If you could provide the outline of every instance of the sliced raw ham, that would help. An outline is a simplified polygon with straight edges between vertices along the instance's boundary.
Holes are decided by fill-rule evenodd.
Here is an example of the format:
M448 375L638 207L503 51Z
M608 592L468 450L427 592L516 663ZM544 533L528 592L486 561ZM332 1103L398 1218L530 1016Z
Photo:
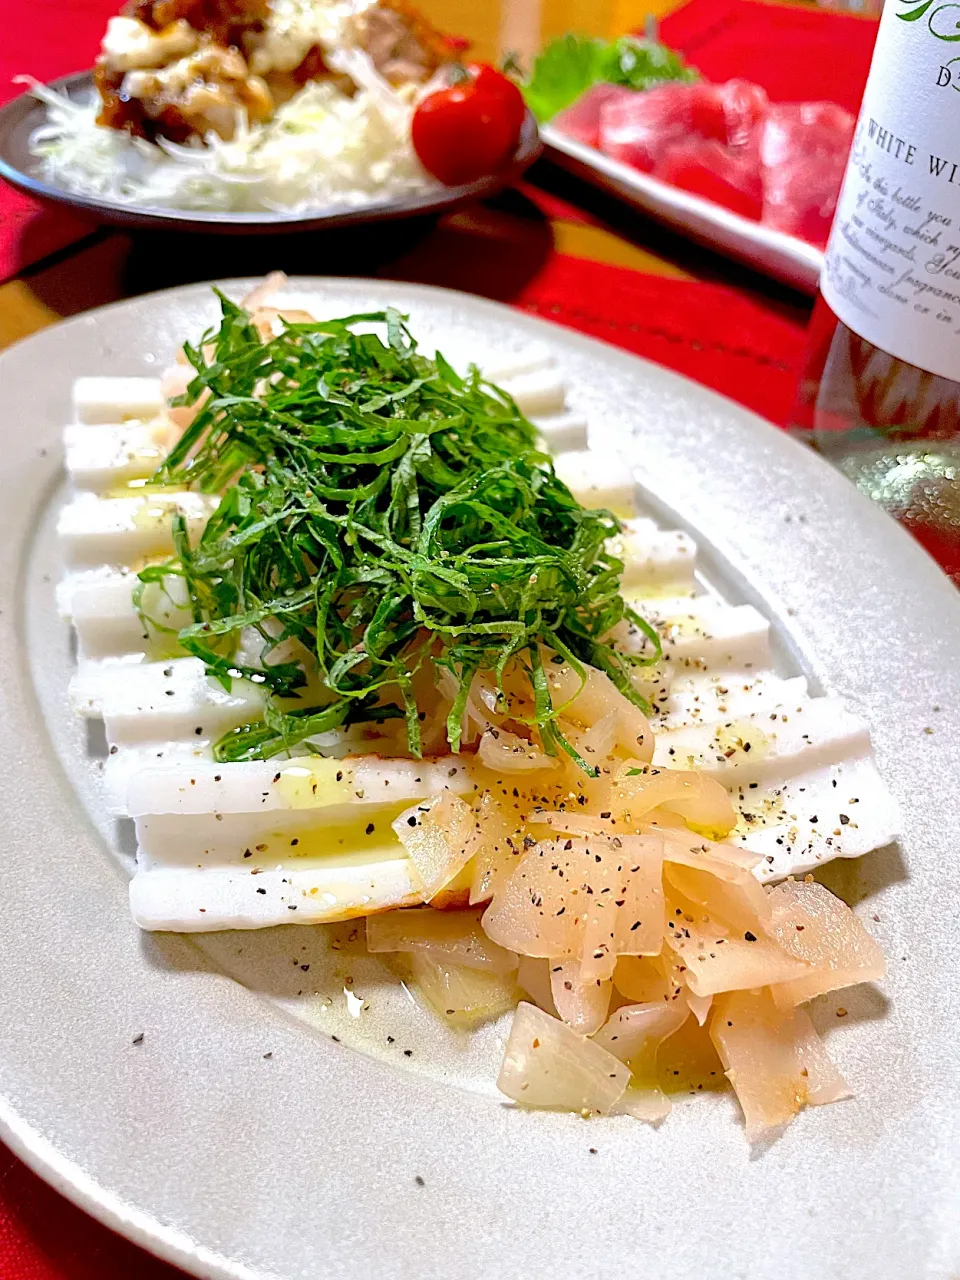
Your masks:
M760 150L764 190L763 223L818 245L826 244L855 127L854 117L835 104L822 102L774 105L768 111L762 131Z
M727 130L723 98L719 86L703 82L691 84L671 83L608 102L601 108L599 137L601 149L607 154L643 171L650 172L671 147L692 137L709 138L726 144Z
M600 145L600 121L602 108L609 103L634 97L635 91L627 87L608 84L595 84L588 89L575 103L550 120L550 128L584 145L597 149Z
M744 150L744 155L713 139L692 138L672 145L653 167L653 176L678 188L718 204L752 220L759 220L763 211L763 190L759 167L753 155Z

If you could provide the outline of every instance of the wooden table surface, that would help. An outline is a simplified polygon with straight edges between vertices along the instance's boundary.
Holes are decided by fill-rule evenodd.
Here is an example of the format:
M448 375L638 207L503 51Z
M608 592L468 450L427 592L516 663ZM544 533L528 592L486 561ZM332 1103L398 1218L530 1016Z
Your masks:
M800 296L680 237L541 161L529 174L530 183L590 215L590 222L574 217L546 216L521 188L439 219L386 224L374 230L260 238L137 234L103 229L0 286L0 349L64 317L121 298L195 280L259 274L278 267L289 273L375 275L469 288L506 298L545 249L653 274L728 283L804 318L809 306ZM420 7L439 28L465 34L478 58L494 60L507 48L530 46L571 29L609 36L641 28L648 16L663 17L682 0L472 0L421 0Z

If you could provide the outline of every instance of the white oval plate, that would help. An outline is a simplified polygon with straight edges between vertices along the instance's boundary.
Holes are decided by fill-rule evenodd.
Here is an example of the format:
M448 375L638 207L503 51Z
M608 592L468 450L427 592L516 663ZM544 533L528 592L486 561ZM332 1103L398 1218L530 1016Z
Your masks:
M833 871L831 882L865 911L891 962L883 997L869 986L845 995L849 1013L829 1047L857 1092L855 1101L804 1113L780 1140L751 1153L729 1096L697 1097L655 1131L624 1116L600 1121L513 1109L492 1088L501 1029L489 1027L474 1045L432 1032L418 1010L402 1013L343 937L343 954L305 928L204 940L140 935L129 919L123 858L114 857L81 732L65 710L70 638L52 610L57 567L51 519L61 495L60 435L76 375L156 372L183 337L197 334L217 312L208 287L192 286L101 309L41 333L0 357L0 528L7 551L0 562L0 802L5 819L0 878L0 1134L33 1168L102 1221L198 1276L307 1280L330 1275L427 1280L747 1276L755 1280L825 1280L869 1274L871 1280L946 1280L960 1269L960 964L955 872L960 766L960 597L917 544L821 460L731 402L627 354L484 300L390 281L292 280L288 294L325 316L394 304L411 313L413 332L457 362L487 362L541 338L559 355L574 407L594 424L594 444L627 450L641 483L698 539L712 576L773 619L784 651L821 689L844 694L872 725L879 767L906 812L903 844ZM342 992L348 976L371 1008L355 1019ZM318 970L299 968L308 947ZM238 298L252 282L223 286Z
M824 250L795 236L765 226L711 200L684 191L583 144L546 125L539 130L549 159L579 178L619 197L632 207L663 222L703 244L810 295L816 294L823 264Z

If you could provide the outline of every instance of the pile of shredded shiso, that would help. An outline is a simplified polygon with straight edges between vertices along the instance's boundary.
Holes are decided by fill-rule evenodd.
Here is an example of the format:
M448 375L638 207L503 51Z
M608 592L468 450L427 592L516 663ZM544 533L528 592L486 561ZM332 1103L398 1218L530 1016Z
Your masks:
M142 608L143 585L179 575L186 585L195 622L178 634L181 648L201 658L227 688L234 677L252 679L265 690L264 718L226 734L214 747L219 762L267 758L339 726L404 717L410 754L421 755L421 713L413 677L427 663L448 669L459 688L446 723L450 747L459 750L462 713L476 673L493 673L501 687L506 665L515 661L529 680L536 730L546 753L564 751L588 768L559 730L543 663L545 649L583 675L584 663L601 669L633 704L647 709L630 678L630 664L657 661L660 643L648 624L628 606L618 591L623 565L606 544L620 526L611 512L584 509L555 474L550 459L537 448L535 430L506 393L484 380L476 368L461 378L439 352L433 360L419 353L403 317L392 309L311 323L284 323L281 334L264 341L245 311L221 295L222 324L184 352L197 374L178 404L194 405L207 390L209 396L153 481L221 495L220 504L193 546L183 517L174 518L175 557L141 571L136 603ZM299 705L306 680L302 663L269 659L291 637L315 655L325 693L318 705ZM624 656L604 638L625 618L650 638L643 657ZM234 661L241 633L251 627L264 638L259 666Z

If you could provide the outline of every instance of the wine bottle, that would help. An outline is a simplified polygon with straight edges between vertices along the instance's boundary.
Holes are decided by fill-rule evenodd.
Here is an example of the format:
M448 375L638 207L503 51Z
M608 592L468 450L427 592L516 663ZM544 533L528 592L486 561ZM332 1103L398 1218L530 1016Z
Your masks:
M960 5L928 0L887 0L828 247L793 422L863 491L904 522L960 584L960 127L960 57L952 53L960 38Z

